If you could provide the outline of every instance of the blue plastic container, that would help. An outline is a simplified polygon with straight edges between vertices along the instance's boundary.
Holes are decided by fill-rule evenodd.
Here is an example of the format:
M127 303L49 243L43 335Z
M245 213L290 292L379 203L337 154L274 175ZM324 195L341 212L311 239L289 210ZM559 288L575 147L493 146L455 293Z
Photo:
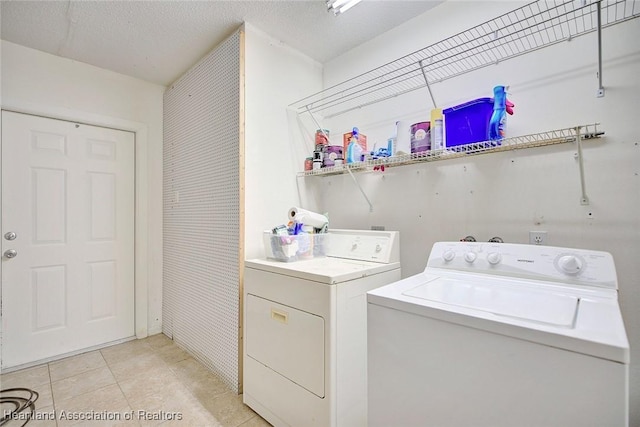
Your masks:
M449 108L443 110L446 145L447 149L453 147L460 145L467 144L489 140L488 134L489 130L489 125L493 111L493 98L479 98L457 106Z

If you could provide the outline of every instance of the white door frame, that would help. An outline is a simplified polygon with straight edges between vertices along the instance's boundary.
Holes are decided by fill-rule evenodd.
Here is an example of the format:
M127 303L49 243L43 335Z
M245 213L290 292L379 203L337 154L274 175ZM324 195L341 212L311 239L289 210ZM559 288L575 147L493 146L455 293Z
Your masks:
M148 126L144 123L59 107L48 107L28 105L10 105L2 104L1 109L11 111L90 125L98 126L133 132L135 136L135 282L135 336L140 339L148 336L148 255L149 251L148 222ZM2 208L2 203L0 199L0 212Z

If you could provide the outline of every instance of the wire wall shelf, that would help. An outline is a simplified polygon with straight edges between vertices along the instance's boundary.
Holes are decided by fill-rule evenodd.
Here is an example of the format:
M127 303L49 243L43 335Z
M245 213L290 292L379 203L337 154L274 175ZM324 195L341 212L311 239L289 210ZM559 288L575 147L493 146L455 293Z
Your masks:
M299 172L298 177L313 176L324 176L367 171L384 170L382 168L445 160L482 154L545 146L572 142L576 142L579 134L580 140L587 140L601 137L605 133L598 129L599 123L591 124L521 136L506 138L499 141L486 141L456 146L438 151L430 151L369 160L342 165L338 167L327 167L315 170Z
M300 100L290 105L300 113L307 112L328 118L413 91L512 58L620 23L640 16L640 2L633 0L606 0L591 2L584 0L574 0L559 2L540 0L514 10L398 59Z

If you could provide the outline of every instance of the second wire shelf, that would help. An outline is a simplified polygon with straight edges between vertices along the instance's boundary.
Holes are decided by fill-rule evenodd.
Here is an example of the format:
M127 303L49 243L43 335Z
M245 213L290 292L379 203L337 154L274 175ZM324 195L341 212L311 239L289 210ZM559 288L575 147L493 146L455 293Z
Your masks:
M498 141L485 141L461 145L438 151L431 151L387 157L346 164L339 167L328 167L315 170L298 172L298 177L313 176L325 176L373 170L378 166L391 167L451 159L475 155L552 145L577 141L577 134L583 140L598 138L605 134L597 128L600 124L596 123L526 135L506 138Z
M592 2L572 0L558 2L547 0L538 0L395 60L302 99L289 105L300 113L307 112L329 118L400 95L494 64L619 23L635 18L640 17L640 2L632 0L605 0Z

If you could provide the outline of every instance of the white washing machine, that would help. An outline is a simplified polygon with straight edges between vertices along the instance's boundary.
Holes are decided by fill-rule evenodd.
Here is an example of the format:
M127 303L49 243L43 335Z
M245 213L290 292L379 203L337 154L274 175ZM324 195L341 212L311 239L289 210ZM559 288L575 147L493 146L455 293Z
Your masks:
M616 270L611 255L603 252L528 245L455 242L441 242L434 245L424 272L368 293L368 420L370 426L497 427L501 426L614 427L628 425L628 392L629 346L618 302Z
M319 427L339 426L350 427L366 426L366 374L366 329L367 311L366 292L401 279L398 231L332 230L326 244L327 256L288 263L262 259L245 261L244 291L243 401L274 426Z

